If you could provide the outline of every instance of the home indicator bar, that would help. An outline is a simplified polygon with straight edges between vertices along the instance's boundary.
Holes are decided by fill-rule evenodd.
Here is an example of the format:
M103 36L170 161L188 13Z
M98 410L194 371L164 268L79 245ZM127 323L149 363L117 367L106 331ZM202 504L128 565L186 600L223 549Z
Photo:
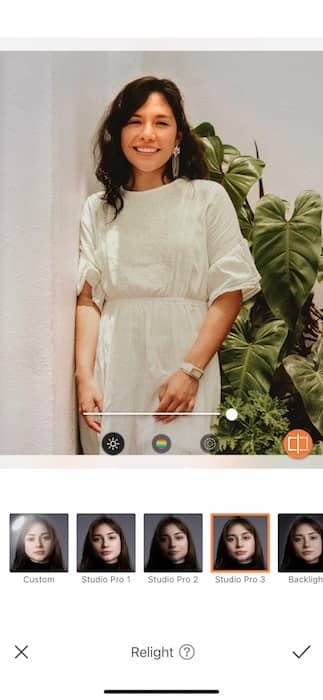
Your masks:
M104 694L113 695L139 695L141 694L146 695L150 694L157 695L168 695L172 694L177 695L210 695L219 694L220 691L217 689L126 689L128 690L122 689L123 690L117 689L112 690L104 690Z

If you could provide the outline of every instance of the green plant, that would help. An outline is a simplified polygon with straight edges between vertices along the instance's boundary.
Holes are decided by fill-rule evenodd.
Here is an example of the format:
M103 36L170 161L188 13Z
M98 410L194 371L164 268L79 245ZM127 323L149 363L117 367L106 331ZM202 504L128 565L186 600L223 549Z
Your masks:
M277 398L273 399L267 394L256 391L250 391L244 400L235 396L227 397L220 407L220 415L215 430L217 438L217 452L229 454L283 454L282 440L289 428L289 421L287 415L287 408L279 402ZM238 416L237 420L230 422L225 415L229 407L237 408Z
M292 215L288 215L289 203L274 195L264 195L262 176L265 163L257 157L242 155L236 147L222 143L211 124L203 122L195 130L205 144L210 178L222 184L231 198L237 213L242 233L247 240L261 277L261 292L244 305L220 352L224 406L240 398L244 404L253 391L276 397L287 410L291 427L303 427L310 431L315 442L323 438L323 358L322 333L323 313L313 305L313 285L323 281L323 261L321 225L322 203L320 195L310 190L302 192L296 199ZM247 198L251 187L257 183L259 187L259 199L254 212ZM236 452L243 446L237 443Z
M319 338L313 345L311 351L306 358L295 354L288 355L283 361L284 368L292 379L293 383L301 397L306 411L312 423L320 434L323 435L323 413L322 408L323 386L323 339Z

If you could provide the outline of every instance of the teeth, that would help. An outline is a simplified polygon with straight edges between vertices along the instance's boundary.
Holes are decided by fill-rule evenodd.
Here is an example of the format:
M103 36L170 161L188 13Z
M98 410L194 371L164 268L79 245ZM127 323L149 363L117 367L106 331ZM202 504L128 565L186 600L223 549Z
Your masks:
M137 147L136 150L140 152L146 152L148 153L153 152L157 152L158 149L147 148L143 148Z

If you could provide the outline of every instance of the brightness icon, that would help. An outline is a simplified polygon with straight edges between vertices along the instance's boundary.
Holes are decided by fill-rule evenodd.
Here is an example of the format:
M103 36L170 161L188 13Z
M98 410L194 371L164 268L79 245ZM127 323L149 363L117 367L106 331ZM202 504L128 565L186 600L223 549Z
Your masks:
M124 448L125 442L123 437L120 433L110 432L103 437L102 444L103 450L109 455L115 455L120 454Z

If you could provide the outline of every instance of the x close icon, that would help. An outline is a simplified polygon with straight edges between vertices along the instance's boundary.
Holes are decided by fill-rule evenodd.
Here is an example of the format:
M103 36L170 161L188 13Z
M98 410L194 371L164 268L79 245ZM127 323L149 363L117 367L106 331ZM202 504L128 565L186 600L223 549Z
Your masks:
M25 645L22 649L16 645L15 644L15 649L19 651L18 652L14 658L16 659L21 656L22 656L27 659L29 658L27 654L25 652L29 645Z

